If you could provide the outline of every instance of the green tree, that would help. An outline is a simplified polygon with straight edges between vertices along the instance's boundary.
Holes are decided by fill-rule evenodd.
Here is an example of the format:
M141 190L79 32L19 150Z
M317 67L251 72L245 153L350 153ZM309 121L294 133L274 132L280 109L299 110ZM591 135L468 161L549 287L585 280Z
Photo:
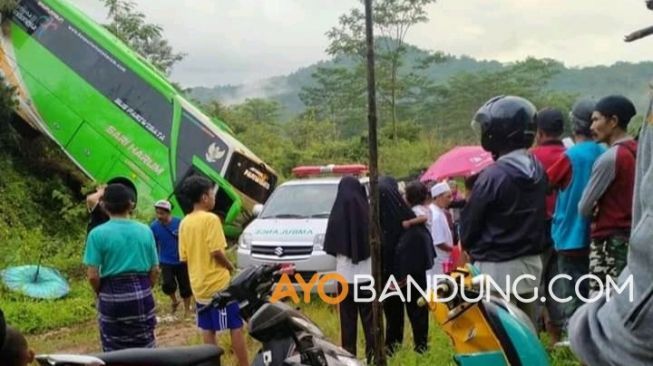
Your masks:
M308 116L306 116L293 120L284 126L284 132L294 146L299 149L306 149L312 146L316 145L316 143L324 141L334 141L338 139L334 131L333 122L325 121L318 121Z
M147 23L145 14L136 10L136 4L128 0L103 0L108 11L109 24L105 25L108 30L128 45L164 73L169 75L174 65L185 57L185 54L174 52L172 47L167 40L163 38L163 30L161 26L155 24Z
M254 98L250 99L246 99L244 103L234 106L232 109L236 117L243 119L244 121L256 123L277 123L279 119L280 105L278 101L260 98Z
M420 117L419 122L435 131L438 136L455 139L460 142L476 142L477 138L472 132L469 124L476 110L485 102L492 97L498 95L517 95L529 99L539 108L546 106L550 106L567 109L573 100L573 94L554 92L546 88L552 77L559 72L561 65L555 61L530 58L524 61L518 62L502 70L495 72L463 73L450 78L446 84L433 86L423 94L423 102L418 108L422 111L417 113Z
M15 8L17 4L17 0L0 0L0 14L2 14L3 18L12 12Z
M378 51L378 87L388 96L382 98L388 106L391 123L396 136L397 106L403 90L408 90L412 87L401 80L399 72L403 57L406 52L405 39L411 27L419 23L428 21L425 7L436 0L374 0L374 22L381 46ZM331 56L346 55L362 61L365 54L365 40L364 13L356 7L340 17L338 25L326 33L330 41L327 51ZM440 58L428 57L425 62L439 62Z
M320 67L312 74L314 85L302 88L298 98L309 108L311 113L315 113L315 117L319 120L331 122L336 136L350 136L359 132L364 128L365 102L366 98L365 71L361 64L351 68L341 67Z

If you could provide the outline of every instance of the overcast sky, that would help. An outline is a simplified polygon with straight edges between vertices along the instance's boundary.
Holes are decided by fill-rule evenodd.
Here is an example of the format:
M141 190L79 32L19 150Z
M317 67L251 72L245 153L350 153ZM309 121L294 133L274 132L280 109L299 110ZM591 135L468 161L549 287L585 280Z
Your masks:
M531 56L559 59L569 66L609 65L617 61L653 60L653 37L633 43L623 43L623 36L633 30L653 24L653 11L648 11L641 0L442 0L428 7L429 22L415 26L408 34L407 41L421 48L508 62ZM250 82L273 76L284 75L328 57L324 51L327 45L325 32L335 25L340 15L359 5L357 0L165 0L137 0L138 8L147 15L149 21L161 25L175 50L187 53L186 58L174 68L172 78L186 86L209 86ZM97 21L103 21L106 13L100 0L71 0L80 8Z

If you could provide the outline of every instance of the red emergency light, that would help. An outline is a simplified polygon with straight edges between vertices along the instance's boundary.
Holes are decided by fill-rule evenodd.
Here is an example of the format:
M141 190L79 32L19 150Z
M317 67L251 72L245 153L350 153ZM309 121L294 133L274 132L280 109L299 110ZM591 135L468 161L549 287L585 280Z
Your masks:
M337 165L315 166L301 166L297 167L292 170L293 175L299 178L312 176L334 174L332 175L343 174L362 175L368 171L367 165L357 164L350 164L348 165Z

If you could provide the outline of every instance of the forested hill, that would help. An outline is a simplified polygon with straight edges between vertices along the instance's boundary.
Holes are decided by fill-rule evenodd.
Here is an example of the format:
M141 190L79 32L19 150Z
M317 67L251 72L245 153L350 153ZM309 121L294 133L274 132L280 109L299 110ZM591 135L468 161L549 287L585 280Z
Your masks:
M560 63L558 72L550 78L546 86L548 90L573 94L601 96L611 93L624 94L633 100L642 114L647 105L647 82L653 78L653 62L630 63L619 62L609 66L598 66L579 68L569 68ZM225 104L236 104L244 102L248 98L262 98L278 101L281 108L281 120L288 120L305 110L305 105L300 98L300 93L303 87L313 86L314 82L312 75L321 67L326 68L341 66L353 69L355 64L348 60L340 59L320 62L300 69L288 75L270 78L258 82L239 85L221 85L213 87L198 87L192 89L191 94L195 99L204 102L217 100ZM502 64L496 61L480 60L464 56L446 56L446 61L434 64L420 71L425 76L436 84L441 84L460 73L494 72L510 68L512 64ZM403 71L418 69L417 64L430 54L426 51L410 46L404 60Z

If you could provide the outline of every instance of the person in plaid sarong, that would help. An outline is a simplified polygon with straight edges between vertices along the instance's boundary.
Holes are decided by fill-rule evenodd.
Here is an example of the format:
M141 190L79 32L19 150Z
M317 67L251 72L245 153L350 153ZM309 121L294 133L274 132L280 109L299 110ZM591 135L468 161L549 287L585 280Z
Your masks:
M111 218L108 222L94 228L88 235L83 263L89 267L87 273L90 283L97 295L97 305L102 347L104 352L130 348L152 348L156 346L154 331L156 325L155 306L152 289L158 274L158 257L154 237L148 226L129 219L129 214L134 204L134 192L122 184L111 184L106 188L101 202Z

